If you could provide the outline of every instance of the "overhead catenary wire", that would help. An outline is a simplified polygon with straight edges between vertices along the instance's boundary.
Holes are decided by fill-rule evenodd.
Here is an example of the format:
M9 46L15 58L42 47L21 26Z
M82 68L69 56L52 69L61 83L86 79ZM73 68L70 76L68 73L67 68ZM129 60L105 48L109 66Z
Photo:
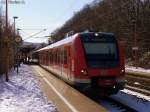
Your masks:
M32 38L36 38L33 36L35 36L41 33L46 31L48 29L43 29L43 30L34 34L29 36L30 37L26 37L26 38L22 40L26 40Z
M22 29L22 28L21 29L19 28L22 33L24 33L26 35L30 36L34 34L30 34L24 31L36 31L36 30L39 30L40 31L45 29L40 29L40 28L39 29ZM35 34L35 33L34 33Z
M72 2L71 3L67 9L57 18L56 19L53 23L56 22L60 21L60 17L61 19L66 16L63 16L67 14L66 12L72 8L74 8L72 7L76 4L74 3L78 1L75 0ZM39 32L29 36L30 37L24 37L26 38L22 40L26 40L32 38L37 38L33 36L40 34L41 32L42 34L42 32L47 30L51 28L53 26L51 26L47 28L42 31ZM23 30L41 30L39 29L20 29Z

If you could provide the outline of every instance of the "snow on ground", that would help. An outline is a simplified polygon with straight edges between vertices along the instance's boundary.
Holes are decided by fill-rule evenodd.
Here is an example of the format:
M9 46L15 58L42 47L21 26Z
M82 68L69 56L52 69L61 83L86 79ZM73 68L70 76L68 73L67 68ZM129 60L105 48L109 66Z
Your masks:
M111 96L113 99L118 100L118 101L123 103L124 104L128 105L128 106L133 108L139 112L150 112L150 104L149 97L147 97L147 98L143 96L143 98L140 94L139 96L139 93L133 92L129 90L123 89L125 90L123 90L119 92L118 93L118 94Z
M138 112L150 112L150 100L149 96L139 95L141 94L125 89L120 91L115 95L114 95L109 96L113 99L119 101L117 102L121 102L121 103L134 109ZM102 98L102 99L99 100L99 103L103 106L109 111L107 112L125 112L122 108L118 107L110 102L109 102L106 100Z
M135 67L126 65L125 69L128 71L135 72L143 73L150 74L150 69L146 69L138 67L137 68Z
M125 90L120 90L125 93L136 97L143 100L148 101L149 101L150 104L150 96L147 96L143 94L137 92L131 91L133 90L123 89Z
M16 71L12 71L9 73L9 77L10 81L9 82L5 82L4 77L1 77L0 80L0 112L57 112L57 110L55 106L50 102L47 102L46 99L43 94L38 85L38 82L37 82L29 69L29 67L25 65L21 65L21 66L19 69L19 74L16 73Z

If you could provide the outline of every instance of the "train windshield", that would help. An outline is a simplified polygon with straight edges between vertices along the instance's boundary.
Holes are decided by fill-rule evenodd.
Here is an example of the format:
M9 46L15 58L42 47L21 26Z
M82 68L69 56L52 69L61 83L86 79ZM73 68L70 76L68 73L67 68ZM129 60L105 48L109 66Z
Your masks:
M94 55L93 54L98 56L100 58L98 59L105 60L116 60L117 58L117 54L116 45L113 43L84 43L84 47L86 52L86 54L90 55L90 54Z
M86 61L88 67L95 68L112 68L118 66L119 62L118 49L116 40L112 40L108 38L108 40L103 38L102 38L99 40L98 38L93 40L94 39L89 39L83 40L86 38L82 39L84 49L85 53Z
M110 67L115 67L117 66L118 58L117 48L115 43L93 43L87 42L89 43L84 43L85 52L88 66L91 67L102 67L104 68L107 67L105 68Z

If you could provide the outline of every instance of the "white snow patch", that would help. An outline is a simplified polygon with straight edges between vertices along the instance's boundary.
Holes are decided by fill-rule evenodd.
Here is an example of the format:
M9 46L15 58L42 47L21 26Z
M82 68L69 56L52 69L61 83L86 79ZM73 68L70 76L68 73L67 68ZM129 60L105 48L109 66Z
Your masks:
M126 65L125 69L128 71L133 72L145 73L150 75L150 69L146 69L139 67L135 67Z
M118 94L111 96L113 99L118 100L118 101L123 103L124 104L128 105L128 106L133 108L139 112L150 112L150 100L149 96L145 96L140 94L140 93L133 92L129 90L125 89L119 92L118 93Z
M126 89L122 90L121 91L128 94L129 94L133 96L137 96L135 97L142 99L146 101L149 101L150 103L150 96L147 96L143 94L136 92Z
M21 65L21 67L19 69L19 74L16 73L16 71L12 71L9 73L9 77L10 81L6 83L3 77L0 78L0 112L57 112L57 111L56 107L51 103L53 102L47 102L46 99L43 94L38 85L38 83L33 76L32 73L26 65Z

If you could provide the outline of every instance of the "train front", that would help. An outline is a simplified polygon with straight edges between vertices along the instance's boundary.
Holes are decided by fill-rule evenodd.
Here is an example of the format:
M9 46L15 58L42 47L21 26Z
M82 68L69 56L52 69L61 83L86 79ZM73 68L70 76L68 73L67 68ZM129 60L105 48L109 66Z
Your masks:
M100 93L114 94L118 92L120 90L124 88L125 82L124 77L125 73L124 56L123 50L113 34L107 33L81 33L80 35L81 47L82 51L83 49L83 55L80 51L80 55L78 55L78 58L83 59L79 57L82 56L86 59L80 60L80 63L78 63L78 69L80 72L80 76L82 75L84 75L80 78L85 79L83 78L88 79L89 77L90 83L90 87L94 89L95 91L99 91Z

